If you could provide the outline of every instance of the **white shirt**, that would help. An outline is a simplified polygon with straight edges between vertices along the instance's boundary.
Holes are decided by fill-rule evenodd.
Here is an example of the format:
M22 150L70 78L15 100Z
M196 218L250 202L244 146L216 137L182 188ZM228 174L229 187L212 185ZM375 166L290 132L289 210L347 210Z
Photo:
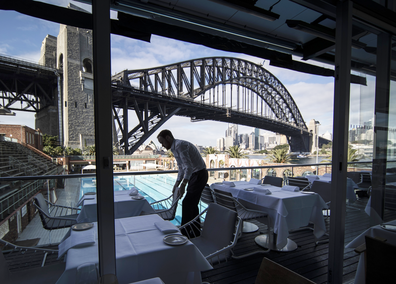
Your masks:
M177 162L179 169L178 174L177 181L181 181L183 178L189 180L192 174L193 173L201 170L206 168L206 165L201 155L196 147L191 143L187 141L176 139L175 138L171 146L171 150Z

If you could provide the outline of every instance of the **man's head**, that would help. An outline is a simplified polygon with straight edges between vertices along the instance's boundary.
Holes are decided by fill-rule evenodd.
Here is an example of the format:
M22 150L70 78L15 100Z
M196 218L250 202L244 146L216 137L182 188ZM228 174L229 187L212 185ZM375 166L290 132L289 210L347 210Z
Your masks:
M157 138L159 142L162 146L168 150L170 149L172 144L174 140L173 134L168 130L163 130L158 134Z

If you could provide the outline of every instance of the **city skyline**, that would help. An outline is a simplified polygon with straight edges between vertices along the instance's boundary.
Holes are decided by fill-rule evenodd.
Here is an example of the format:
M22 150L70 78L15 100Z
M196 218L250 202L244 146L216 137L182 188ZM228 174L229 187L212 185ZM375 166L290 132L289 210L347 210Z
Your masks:
M199 45L182 42L153 35L150 43L119 36L111 35L112 75L126 69L135 69L155 67L196 58L219 56L228 56L241 58L261 65L281 81L292 96L307 124L313 118L321 123L319 131L320 135L328 132L332 133L333 95L334 78L330 77L324 77L301 73L271 66L261 58L239 54L225 52L216 50ZM0 44L0 54L11 56L37 63L40 56L41 43L47 34L57 36L59 32L59 24L33 18L11 11L0 11L0 17L2 40ZM227 123L211 121L191 122L189 118L179 117L173 117L159 129L170 129L177 138L188 140L196 144L204 146L215 146L220 133L224 133L227 128ZM0 116L0 124L20 124L35 128L33 114L14 111L18 114L14 117ZM239 125L239 133L248 133L255 131L253 127ZM351 124L358 124L361 119L356 112L351 111ZM53 0L44 2L65 6L68 1ZM360 96L352 96L360 90L353 85L351 100L359 100ZM136 117L131 117L129 121L130 129L138 123ZM156 141L157 131L145 141L146 145L151 140ZM86 8L88 6L72 1L73 4ZM351 101L351 109L360 104Z

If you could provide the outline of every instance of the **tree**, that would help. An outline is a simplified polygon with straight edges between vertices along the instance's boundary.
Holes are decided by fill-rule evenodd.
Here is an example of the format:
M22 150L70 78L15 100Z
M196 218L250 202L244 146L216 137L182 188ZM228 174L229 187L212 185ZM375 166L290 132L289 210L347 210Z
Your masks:
M82 153L81 149L77 148L66 147L64 150L65 157L66 156L81 155Z
M273 150L281 149L285 149L286 151L286 153L289 149L289 145L287 144L280 144L282 145L278 145L273 148Z
M58 141L58 136L53 136L46 134L44 134L43 137L43 146L53 146L53 147L58 145L59 144Z
M226 150L226 154L227 152L230 156L230 158L246 158L247 156L247 154L243 153L241 147L240 149L239 145L235 145L237 146L230 146L229 149Z
M84 155L95 156L96 154L95 145L91 145L93 146L87 146L84 150Z
M210 154L216 154L219 152L216 149L211 146L207 147L206 146L203 150L204 155L206 156Z
M276 149L275 148L270 152L269 156L270 160L274 163L287 163L290 161L291 157L291 155L287 153L288 150L280 148Z
M350 145L348 148L348 151L347 162L355 162L360 160L363 156L357 153L358 150L357 149L353 149ZM321 162L326 163L332 162L332 156L330 156L326 159L321 161Z

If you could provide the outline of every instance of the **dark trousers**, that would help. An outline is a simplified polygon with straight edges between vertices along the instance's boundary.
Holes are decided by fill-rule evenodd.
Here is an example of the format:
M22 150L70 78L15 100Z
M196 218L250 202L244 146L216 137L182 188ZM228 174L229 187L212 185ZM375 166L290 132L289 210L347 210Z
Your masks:
M205 169L199 171L192 174L187 187L185 196L182 203L182 225L190 221L196 217L199 213L198 204L200 200L201 194L208 180L208 171Z

